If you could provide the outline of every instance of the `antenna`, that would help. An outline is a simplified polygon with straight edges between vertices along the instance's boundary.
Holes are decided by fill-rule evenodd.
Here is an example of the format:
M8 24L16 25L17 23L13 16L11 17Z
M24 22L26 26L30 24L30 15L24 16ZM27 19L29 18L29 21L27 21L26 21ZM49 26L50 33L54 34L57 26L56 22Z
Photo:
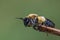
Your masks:
M18 19L23 20L25 18L15 18Z

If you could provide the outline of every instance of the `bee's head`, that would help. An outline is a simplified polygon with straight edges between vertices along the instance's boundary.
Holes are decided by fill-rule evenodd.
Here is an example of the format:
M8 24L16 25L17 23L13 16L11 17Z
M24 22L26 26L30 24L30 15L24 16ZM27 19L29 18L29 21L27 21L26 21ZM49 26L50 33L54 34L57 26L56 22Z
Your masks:
M25 26L30 26L30 19L28 18L24 18L24 20L23 21Z

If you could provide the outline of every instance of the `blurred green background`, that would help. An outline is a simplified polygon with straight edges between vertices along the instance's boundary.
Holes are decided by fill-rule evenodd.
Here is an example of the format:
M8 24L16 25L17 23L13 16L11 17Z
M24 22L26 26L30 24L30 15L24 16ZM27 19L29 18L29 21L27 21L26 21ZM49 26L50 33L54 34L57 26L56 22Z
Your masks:
M42 15L50 19L56 24L56 28L60 29L60 17L59 19L60 15L60 0L0 0L0 40L60 40L60 37L55 35L49 34L47 37L46 33L36 31L32 28L25 28L25 26L24 26L22 21L21 20L17 20L16 17L23 17L29 14L30 13L36 13L40 15Z

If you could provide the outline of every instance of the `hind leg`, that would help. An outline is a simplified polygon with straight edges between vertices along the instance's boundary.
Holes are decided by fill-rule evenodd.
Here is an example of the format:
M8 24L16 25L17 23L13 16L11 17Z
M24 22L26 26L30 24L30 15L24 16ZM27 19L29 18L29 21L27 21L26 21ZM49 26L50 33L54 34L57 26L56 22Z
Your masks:
M38 26L36 25L34 25L33 28L34 30L38 30Z

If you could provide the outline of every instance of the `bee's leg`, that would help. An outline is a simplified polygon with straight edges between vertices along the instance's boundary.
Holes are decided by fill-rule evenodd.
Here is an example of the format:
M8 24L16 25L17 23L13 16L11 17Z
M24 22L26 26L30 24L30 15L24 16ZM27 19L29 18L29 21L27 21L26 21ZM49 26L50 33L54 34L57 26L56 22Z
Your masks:
M48 36L48 32L46 32L47 37ZM47 31L47 30L46 29L46 31Z
M38 30L38 26L36 25L34 25L33 28L34 30Z
M46 26L46 29L44 30L49 31L47 29L48 25L46 25L46 21L43 23L41 24ZM47 37L48 35L48 33L46 32Z
M41 26L44 24L42 23L38 25L38 30L42 32Z
M48 27L47 25L45 30L48 31L47 28ZM47 37L48 36L48 32L46 32Z
M46 31L48 31L47 28L49 26L46 26ZM46 32L47 37L48 36L48 32Z
M42 32L42 29L41 28L42 24L39 24L38 27L39 32Z

